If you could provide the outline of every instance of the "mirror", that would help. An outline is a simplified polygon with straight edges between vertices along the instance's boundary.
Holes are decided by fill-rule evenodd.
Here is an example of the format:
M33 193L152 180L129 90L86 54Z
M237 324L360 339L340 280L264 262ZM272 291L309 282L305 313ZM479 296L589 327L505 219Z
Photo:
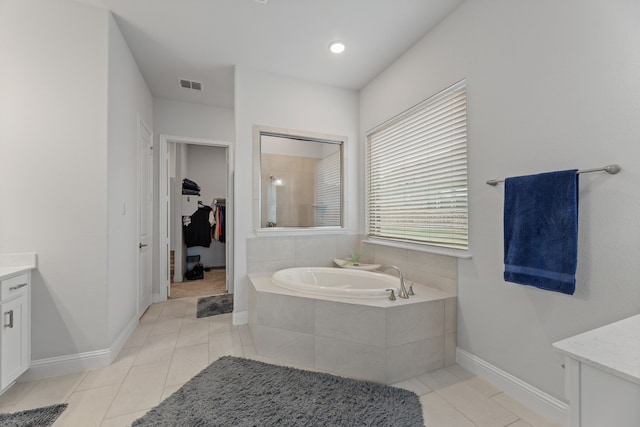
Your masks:
M260 228L289 227L341 227L343 222L342 204L343 184L343 139L324 139L301 135L295 135L283 133L259 131L260 151Z

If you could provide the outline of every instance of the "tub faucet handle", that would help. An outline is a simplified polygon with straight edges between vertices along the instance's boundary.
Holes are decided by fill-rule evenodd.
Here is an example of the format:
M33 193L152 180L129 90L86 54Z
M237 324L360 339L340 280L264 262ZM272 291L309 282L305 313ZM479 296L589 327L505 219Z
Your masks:
M393 301L397 300L396 299L395 293L394 289L386 289L386 291L390 291L389 299Z
M413 284L411 283L410 282L409 287L407 294L411 296L415 295L415 294L413 290Z

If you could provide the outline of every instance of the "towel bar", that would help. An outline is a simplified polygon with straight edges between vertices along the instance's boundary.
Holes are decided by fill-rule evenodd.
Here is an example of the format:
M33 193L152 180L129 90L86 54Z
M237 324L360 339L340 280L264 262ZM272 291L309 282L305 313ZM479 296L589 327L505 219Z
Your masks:
M599 168L595 168L582 170L578 170L577 174L604 171L610 174L617 174L621 169L620 165L615 164L611 164L613 165L609 165ZM504 181L504 179L500 180L493 179L493 180L486 181L488 185L495 186L499 183Z

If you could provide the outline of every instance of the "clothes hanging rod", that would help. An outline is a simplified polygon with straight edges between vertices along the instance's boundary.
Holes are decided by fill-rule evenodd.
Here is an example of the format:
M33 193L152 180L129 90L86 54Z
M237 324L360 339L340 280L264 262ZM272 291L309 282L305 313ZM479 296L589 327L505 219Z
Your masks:
M617 174L621 169L620 165L615 164L611 164L613 165L608 165L600 168L596 168L580 170L577 171L578 174L584 173L588 173L604 171L610 174ZM506 181L504 179L497 180L493 179L493 180L486 181L488 185L495 186L499 183Z

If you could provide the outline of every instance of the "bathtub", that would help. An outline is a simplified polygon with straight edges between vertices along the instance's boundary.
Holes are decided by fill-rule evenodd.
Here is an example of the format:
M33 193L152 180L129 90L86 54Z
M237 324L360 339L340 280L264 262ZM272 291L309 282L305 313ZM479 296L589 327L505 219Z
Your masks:
M317 295L322 295L334 297L359 298L380 298L389 297L391 288L398 296L400 286L398 277L369 271L321 267L300 267L281 270L273 274L271 279L273 283L283 288L295 291L300 291Z
M438 369L455 362L456 348L456 296L412 281L415 294L408 299L388 300L389 291L372 288L371 283L376 282L382 287L399 287L399 279L391 275L350 269L305 267L284 269L278 272L250 273L248 291L248 325L257 355L275 360L352 378L392 384ZM354 297L354 293L379 293L380 297ZM324 295L317 292L342 292L345 296Z

